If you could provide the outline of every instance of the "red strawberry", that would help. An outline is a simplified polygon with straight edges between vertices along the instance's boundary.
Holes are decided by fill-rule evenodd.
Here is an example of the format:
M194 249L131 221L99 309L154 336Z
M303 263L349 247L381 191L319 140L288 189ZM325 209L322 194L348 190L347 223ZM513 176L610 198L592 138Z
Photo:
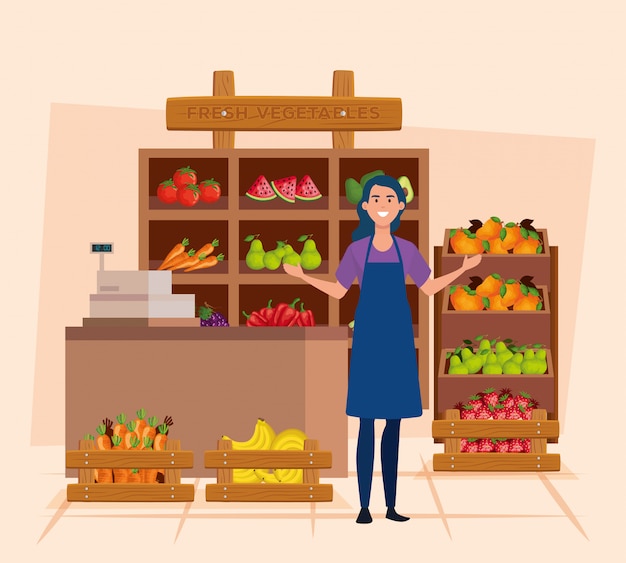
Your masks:
M514 406L507 410L506 418L509 420L522 420L522 413L517 405Z
M476 412L472 406L470 405L464 405L460 415L462 420L475 420L476 418Z
M523 454L524 453L531 453L531 440L527 438L528 439L522 439Z
M470 405L476 410L483 406L483 402L481 397L478 393L469 397L468 404Z
M483 405L476 412L476 419L479 420L486 420L493 419L493 407L487 407Z
M482 392L482 398L484 403L487 407L491 406L495 406L498 402L499 397L494 388L493 387L489 387Z
M497 439L496 442L495 447L495 451L499 453L505 453L509 452L509 440L507 439Z
M467 438L461 438L460 443L460 452L462 453L466 453L468 450L468 442Z
M523 447L522 440L518 438L513 438L509 440L509 452L514 453L522 453L523 451Z
M496 420L505 420L507 417L507 409L500 403L498 403L498 404L494 406L493 417Z
M467 441L467 453L478 453L479 451L479 446L478 439L476 438L468 438Z
M495 447L495 442L490 438L483 438L478 440L478 451L482 453L483 452L493 452Z
M531 420L532 418L532 413L536 406L534 402L530 401L528 404L525 408L520 404L518 409L522 412L521 416L523 420Z
M515 404L517 405L522 404L525 409L532 400L532 398L530 394L526 392L522 391L520 391L514 398Z
M505 408L509 409L513 407L515 403L511 389L507 388L500 389L499 401Z

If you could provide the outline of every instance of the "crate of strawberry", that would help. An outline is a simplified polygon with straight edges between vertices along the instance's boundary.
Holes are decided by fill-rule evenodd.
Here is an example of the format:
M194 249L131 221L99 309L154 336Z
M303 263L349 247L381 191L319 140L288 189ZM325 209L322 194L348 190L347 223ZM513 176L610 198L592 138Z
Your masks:
M433 470L452 471L558 471L560 467L560 455L547 452L547 440L559 437L559 421L547 419L547 413L528 393L521 391L514 393L510 388L504 388L497 392L491 387L469 397L466 402L457 403L453 409L446 410L443 419L432 421L433 439L444 441L444 453L433 455Z

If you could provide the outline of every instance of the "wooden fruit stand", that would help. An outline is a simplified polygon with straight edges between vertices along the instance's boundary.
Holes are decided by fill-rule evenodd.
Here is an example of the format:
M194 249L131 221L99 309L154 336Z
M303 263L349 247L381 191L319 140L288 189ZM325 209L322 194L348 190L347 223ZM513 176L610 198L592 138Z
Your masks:
M549 245L547 229L536 229L544 247L539 254L483 254L481 263L458 279L455 284L469 284L471 275L483 278L496 272L504 279L518 279L530 275L542 299L542 309L533 311L495 310L466 311L454 310L450 300L450 286L435 296L434 383L434 409L433 440L445 443L445 457L438 456L435 469L472 471L503 470L559 470L559 454L546 455L545 442L558 442L558 247ZM454 427L455 436L469 438L528 438L537 423L526 420L460 420L458 409L453 408L456 403L467 401L468 397L489 387L497 389L506 388L530 393L542 408L533 410L533 415L544 417L547 421L539 423L550 431L542 430L541 452L543 463L529 463L531 453L462 453L451 448L458 446L458 442L448 440L451 423ZM545 344L548 369L544 374L452 374L448 372L450 354L467 339L472 339L477 335L485 335L490 338L507 338L523 343L539 342ZM443 246L434 246L435 275L439 276L457 269L462 263L463 255L455 254L450 243L451 229L445 229ZM538 448L539 442L532 442L532 448ZM454 462L449 462L452 454Z

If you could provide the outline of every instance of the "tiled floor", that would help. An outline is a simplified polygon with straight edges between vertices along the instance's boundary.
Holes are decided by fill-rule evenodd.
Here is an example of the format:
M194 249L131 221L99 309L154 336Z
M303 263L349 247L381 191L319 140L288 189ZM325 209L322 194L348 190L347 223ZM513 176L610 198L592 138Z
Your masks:
M67 503L64 488L74 479L66 479L62 469L63 448L32 448L39 467L48 468L40 476L37 492L41 503L34 533L36 546L45 554L71 545L78 550L89 549L89 560L111 561L112 546L123 547L124 553L144 553L146 561L168 560L202 552L234 561L233 554L250 555L266 549L260 561L294 561L319 560L325 553L344 554L346 560L353 561L355 552L360 554L358 560L384 560L396 548L414 547L438 554L440 561L469 549L467 561L479 561L481 552L506 549L508 561L533 559L540 562L553 549L561 556L568 548L581 555L593 546L586 527L587 516L580 505L586 488L585 480L568 466L567 458L561 455L561 471L538 473L446 473L432 470L432 455L442 451L442 445L433 443L432 438L403 438L401 442L397 510L411 517L405 524L386 520L379 461L376 460L371 505L374 523L365 526L354 523L359 505L354 467L350 467L349 478L324 478L322 470L320 481L333 484L334 499L328 503L207 503L204 498L204 486L214 479L183 478L183 482L195 484L195 501L190 503ZM542 546L539 556L523 552L531 537L533 546ZM349 461L354 459L355 440L350 440ZM549 452L558 453L559 444L549 444Z

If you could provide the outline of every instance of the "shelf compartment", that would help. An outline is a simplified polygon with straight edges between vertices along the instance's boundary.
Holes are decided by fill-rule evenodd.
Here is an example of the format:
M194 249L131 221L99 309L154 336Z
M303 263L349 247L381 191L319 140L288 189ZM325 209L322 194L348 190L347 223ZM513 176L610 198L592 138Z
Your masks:
M194 212L199 210L228 209L228 158L222 158L191 156L189 157L149 157L148 162L148 179L149 201L148 205L150 210L172 210ZM200 201L193 206L188 208L177 202L167 204L160 201L156 195L157 188L160 183L171 178L176 170L188 166L197 171L198 183L204 180L213 178L220 183L221 196L216 202L211 204Z
M246 326L246 317L242 314L242 310L248 314L266 307L271 298L273 308L281 302L291 303L297 298L301 298L295 307L299 311L301 302L307 310L312 310L316 325L324 326L329 324L328 311L328 305L329 297L311 286L298 284L288 285L243 284L239 285L239 325Z
M292 221L286 220L269 222L257 220L240 220L239 225L239 274L274 274L284 273L282 266L275 270L251 270L244 262L251 243L244 240L248 235L258 234L266 252L275 248L278 241L285 241L293 247L296 252L300 254L304 243L297 240L301 235L311 235L322 258L322 263L317 269L304 271L313 275L322 274L327 274L329 270L328 256L329 252L328 221L307 221L305 225L300 221Z
M239 158L239 208L243 210L256 210L260 211L274 209L286 210L297 209L322 210L329 209L329 158L301 157L289 157L277 158L269 156L265 158ZM323 195L320 199L312 201L304 201L296 199L296 203L289 203L278 197L268 201L256 201L244 195L260 175L264 175L268 182L290 176L295 176L298 183L307 173Z
M348 201L345 195L345 182L347 178L354 178L357 182L365 174L378 169L383 170L385 174L397 178L404 175L408 177L414 190L414 199L407 205L407 209L419 209L419 158L371 157L366 158L358 157L352 158L339 158L339 182L340 204L340 209L354 209L357 207Z
M177 294L195 294L195 314L198 318L198 311L199 307L207 303L226 318L230 325L229 313L229 296L228 285L224 284L213 284L209 285L200 283L194 284L179 284L173 283L172 288L172 293ZM198 326L200 326L199 319Z
M201 276L228 273L228 221L197 220L193 221L177 220L160 220L158 221L150 221L148 226L149 242L148 254L150 270L156 270L162 262L165 257L174 246L185 238L189 239L188 251L192 249L198 250L205 244L217 239L220 245L214 249L213 255L225 254L224 259L212 268L195 272L181 273L181 270L174 272L173 276Z

